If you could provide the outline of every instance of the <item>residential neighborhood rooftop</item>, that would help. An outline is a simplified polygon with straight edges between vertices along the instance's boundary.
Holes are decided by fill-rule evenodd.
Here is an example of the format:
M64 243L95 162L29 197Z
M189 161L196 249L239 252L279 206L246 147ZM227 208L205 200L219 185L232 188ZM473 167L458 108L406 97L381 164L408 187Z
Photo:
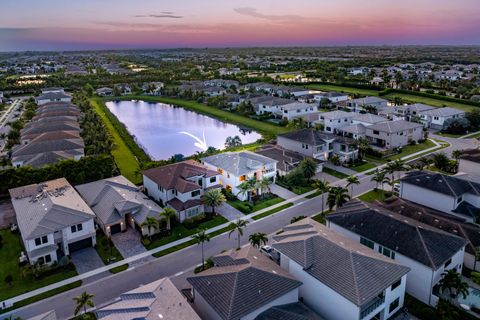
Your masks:
M243 151L241 152L227 152L203 158L201 160L205 163L211 164L226 171L238 176L244 175L257 170L261 168L265 165L277 163L277 161L259 154L254 153L249 151Z
M403 120L396 120L392 121L389 121L378 123L372 125L367 127L368 129L373 130L390 133L394 133L411 129L417 128L421 128L424 126L421 124L407 121Z

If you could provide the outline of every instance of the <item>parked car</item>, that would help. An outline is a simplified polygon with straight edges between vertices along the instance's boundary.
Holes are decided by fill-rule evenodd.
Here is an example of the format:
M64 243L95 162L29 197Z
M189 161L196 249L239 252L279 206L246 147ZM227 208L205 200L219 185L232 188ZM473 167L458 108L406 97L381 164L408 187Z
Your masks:
M265 245L261 247L260 250L263 254L267 256L271 259L273 260L273 256L274 250L271 246Z
M399 194L400 190L400 185L399 183L395 183L393 186L393 193L397 195Z

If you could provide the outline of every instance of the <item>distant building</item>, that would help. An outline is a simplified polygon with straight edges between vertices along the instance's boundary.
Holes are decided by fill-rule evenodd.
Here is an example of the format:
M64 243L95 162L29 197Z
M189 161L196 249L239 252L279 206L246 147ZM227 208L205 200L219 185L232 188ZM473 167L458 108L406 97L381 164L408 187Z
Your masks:
M36 101L39 106L42 105L53 102L63 102L70 103L72 99L73 98L69 95L65 93L63 88L44 88L46 89L42 89L42 94L35 98Z
M99 96L112 96L113 94L113 89L107 87L103 87L96 90L96 94Z
M421 120L425 127L440 130L444 129L445 121L449 119L455 119L462 118L466 115L464 111L453 108L447 107L442 108L437 108L429 110L419 112Z
M390 148L402 147L408 145L412 141L418 142L424 138L423 131L423 127L421 124L410 122L403 120L398 120L394 121L390 121L378 123L366 127L365 137L370 140L371 144L381 148L392 149Z

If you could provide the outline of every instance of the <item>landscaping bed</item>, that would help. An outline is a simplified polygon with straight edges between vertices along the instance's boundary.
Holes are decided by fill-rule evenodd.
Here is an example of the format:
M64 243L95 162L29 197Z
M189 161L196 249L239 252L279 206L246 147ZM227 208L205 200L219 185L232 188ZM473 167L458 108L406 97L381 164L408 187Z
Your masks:
M330 175L340 179L343 179L348 177L348 175L330 168L324 167L323 170L323 172Z
M388 191L385 190L383 194L380 189L374 189L358 197L358 199L359 199L366 202L382 201L392 196L392 192Z
M293 192L298 195L300 195L313 190L315 188L311 185L312 184L305 181L303 184L299 184L293 185L294 184L289 184L284 177L278 177L275 183L280 186L288 190Z
M104 264L107 265L111 263L120 261L124 259L122 255L114 245L110 238L109 240L102 231L97 231L96 236L96 243L95 248L98 254L102 259Z

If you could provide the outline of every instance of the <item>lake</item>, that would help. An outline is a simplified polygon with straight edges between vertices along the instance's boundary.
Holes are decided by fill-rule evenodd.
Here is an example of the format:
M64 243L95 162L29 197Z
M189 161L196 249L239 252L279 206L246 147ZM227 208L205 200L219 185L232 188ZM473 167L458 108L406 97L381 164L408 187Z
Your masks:
M214 147L218 149L224 149L224 144L227 137L239 135L243 144L251 143L261 138L261 135L254 131L243 129L236 125L230 124L183 108L161 103L150 103L142 101L118 101L105 103L108 108L127 128L130 133L135 137L138 144L155 160L167 159L176 154L187 156L193 155L198 151L203 151L202 144L205 140L205 145Z

